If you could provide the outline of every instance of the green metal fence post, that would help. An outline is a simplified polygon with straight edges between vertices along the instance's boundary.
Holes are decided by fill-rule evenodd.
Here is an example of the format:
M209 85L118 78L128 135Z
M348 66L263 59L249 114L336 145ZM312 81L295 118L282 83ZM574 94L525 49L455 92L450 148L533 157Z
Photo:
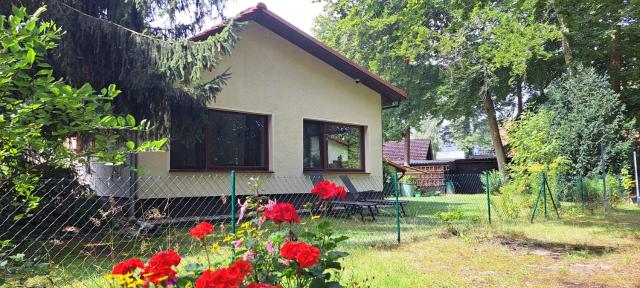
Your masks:
M492 223L491 216L490 194L490 182L489 173L486 173L485 176L486 189L487 203L488 219L490 225Z
M231 181L231 218L230 222L231 228L231 233L234 234L236 233L236 206L236 175L235 170L230 171Z
M585 207L584 184L583 183L583 176L581 173L579 176L579 189L581 201L581 206L583 211Z
M542 180L537 196L535 201L534 206L530 220L530 221L532 224L535 217L537 211L538 205L540 199L540 195L542 192L544 188L544 179L540 179Z
M546 190L547 180L546 172L543 172L543 183L542 181L543 188L542 193L543 199L544 217L546 218L548 217L547 206L547 194ZM551 191L548 192L551 193Z
M395 194L395 200L396 220L397 240L399 244L401 240L400 219L399 201L398 180L398 174L397 170L394 170L393 179L393 187Z
M606 180L607 176L606 175L605 154L605 147L602 143L600 147L601 151L601 170L602 174L603 190L603 206L604 212L606 212L608 204L608 198L607 193Z

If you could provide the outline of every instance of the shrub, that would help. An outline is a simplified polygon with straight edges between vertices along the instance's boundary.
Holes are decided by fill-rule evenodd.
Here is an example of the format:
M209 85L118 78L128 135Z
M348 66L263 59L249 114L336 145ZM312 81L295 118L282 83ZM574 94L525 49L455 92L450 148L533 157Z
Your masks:
M248 198L241 205L241 213L238 221L239 229L234 233L229 233L222 242L211 242L208 237L216 230L213 225L203 222L192 228L189 234L199 243L206 255L206 263L190 263L180 267L181 260L180 255L171 250L159 252L145 263L135 258L126 260L117 264L111 274L106 276L113 287L194 287L198 288L225 287L342 287L339 283L341 267L339 260L349 254L335 250L340 242L345 241L348 237L335 235L330 222L321 219L316 215L311 215L312 228L307 228L298 234L293 232L294 225L303 225L292 203L278 203L258 194ZM344 188L331 183L322 187L314 187L314 191L322 191L334 195L337 191L327 191L328 187L335 190L340 190ZM221 245L229 245L232 251L231 255L220 252ZM328 202L319 202L318 207L327 206ZM324 197L331 202L331 197ZM274 224L267 225L267 221ZM255 181L254 186L259 186Z
M490 171L486 171L481 174L481 180L483 187L483 188L486 192L487 187L486 178L487 180L487 175L489 175L489 188L491 193L496 194L500 191L501 187L507 182L507 180L502 173L501 173L497 170L492 170Z

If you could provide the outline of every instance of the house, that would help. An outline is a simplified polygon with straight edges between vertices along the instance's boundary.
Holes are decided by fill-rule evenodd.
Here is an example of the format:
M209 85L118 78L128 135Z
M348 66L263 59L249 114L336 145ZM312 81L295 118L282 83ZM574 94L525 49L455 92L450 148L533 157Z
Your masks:
M206 72L204 78L210 79L230 67L232 76L215 101L208 104L208 120L206 131L193 131L192 139L171 138L168 152L142 153L137 156L138 177L157 177L163 181L172 177L209 177L220 176L220 190L208 184L198 184L198 180L188 181L187 186L179 188L150 181L138 181L136 195L138 199L209 197L229 195L228 175L232 169L242 176L259 176L267 179L265 190L274 193L309 193L311 182L296 186L281 182L287 179L301 179L310 173L322 173L328 178L346 175L353 179L356 186L368 183L369 187L357 187L363 190L381 190L383 170L382 146L382 109L393 106L406 97L406 93L351 61L273 13L263 3L240 13L235 19L246 23L238 33L239 39L231 54L218 65L219 70ZM219 32L222 26L217 26L197 34L190 40L199 41ZM251 193L246 181L237 181L237 194ZM178 116L171 121L180 121Z
M433 154L432 147L430 139L411 139L409 143L410 145L409 152L410 150L410 161L407 161L406 152L405 139L398 141L386 141L383 145L383 154L385 159L398 163L408 163L411 165L416 165L434 159Z
M496 158L491 154L479 149L473 149L469 154L459 149L452 143L446 143L441 150L435 153L438 158L433 158L434 154L430 139L411 139L407 148L405 140L385 142L383 147L384 161L403 175L411 175L416 177L416 185L426 191L446 191L447 183L451 183L450 192L463 193L481 193L483 188L479 175L485 171L498 170Z

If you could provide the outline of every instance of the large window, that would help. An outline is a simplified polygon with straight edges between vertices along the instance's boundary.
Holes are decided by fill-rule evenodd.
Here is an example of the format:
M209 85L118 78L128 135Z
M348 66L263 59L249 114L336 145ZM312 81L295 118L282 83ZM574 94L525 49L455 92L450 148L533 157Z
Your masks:
M343 170L364 171L364 149L363 142L364 128L359 126L312 121L304 121L303 134L303 166L306 171L339 170Z
M268 166L267 149L267 116L215 110L208 110L208 121L204 133L199 135L195 133L187 137L171 137L171 170L193 170L238 169L267 170Z

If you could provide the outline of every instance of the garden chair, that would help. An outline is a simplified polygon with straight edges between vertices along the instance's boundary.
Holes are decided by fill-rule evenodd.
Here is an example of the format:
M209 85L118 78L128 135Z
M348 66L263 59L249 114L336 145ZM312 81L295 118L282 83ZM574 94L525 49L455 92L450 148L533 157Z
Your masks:
M344 175L339 176L348 191L348 195L352 195L352 197L358 201L369 202L377 204L376 207L377 212L379 213L378 207L395 207L396 200L379 199L363 198L360 196L359 192L348 176ZM405 208L404 206L408 204L408 201L398 201L398 205L400 206L401 214L402 216L406 216Z
M365 211L369 211L368 215L375 221L375 214L374 210L378 212L377 204L372 202L361 201L353 200L349 199L349 192L347 195L347 200L335 200L331 201L328 210L330 213L333 207L334 206L343 207L347 211L348 215L351 215L357 213L361 216L361 220L365 222ZM312 182L314 186L318 183L324 180L322 174L318 173L312 173L310 176Z

